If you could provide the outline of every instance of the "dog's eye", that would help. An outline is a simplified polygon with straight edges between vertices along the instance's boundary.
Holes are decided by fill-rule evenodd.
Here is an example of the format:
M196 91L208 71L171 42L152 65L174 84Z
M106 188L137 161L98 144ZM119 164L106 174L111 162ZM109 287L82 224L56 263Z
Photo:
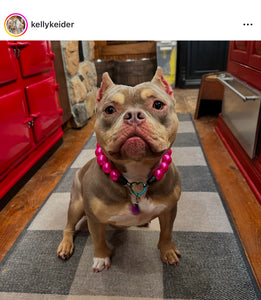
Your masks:
M159 110L163 109L164 105L165 104L161 101L157 100L155 102L154 100L153 107L154 108L157 110Z
M114 107L112 106L108 106L108 108L107 106L105 110L106 114L112 114L116 111Z

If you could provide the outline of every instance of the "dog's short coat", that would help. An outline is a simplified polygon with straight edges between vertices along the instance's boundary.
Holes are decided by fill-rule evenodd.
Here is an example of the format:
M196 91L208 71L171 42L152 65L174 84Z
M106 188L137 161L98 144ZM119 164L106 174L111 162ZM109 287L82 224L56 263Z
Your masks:
M107 73L103 74L103 79L97 100L95 129L97 140L104 153L118 171L130 182L146 182L158 166L162 156L169 150L175 139L178 126L178 121L175 111L175 101L170 87L163 76L162 69L158 68L151 82L142 83L134 87L114 84ZM73 184L68 212L68 220L63 235L63 239L58 248L57 252L58 256L64 259L69 258L73 251L73 236L76 224L86 214L88 226L95 247L93 271L98 272L109 268L110 264L111 249L107 245L105 239L106 224L117 226L137 226L145 224L158 216L160 225L160 235L158 244L161 254L162 260L167 263L176 265L179 261L180 253L175 246L172 240L172 232L177 210L177 203L181 192L180 175L172 162L169 166L169 170L164 174L163 178L148 186L145 192L139 198L140 214L134 215L130 210L130 204L136 202L136 197L130 190L129 186L120 184L114 181L106 174L102 170L96 159L92 159L76 173Z

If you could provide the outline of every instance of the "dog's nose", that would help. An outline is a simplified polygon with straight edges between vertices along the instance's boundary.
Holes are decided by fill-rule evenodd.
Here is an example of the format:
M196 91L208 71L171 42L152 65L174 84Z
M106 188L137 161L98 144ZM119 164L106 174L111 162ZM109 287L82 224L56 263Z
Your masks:
M142 124L145 120L146 118L144 113L140 111L129 111L125 113L124 117L124 121L129 124L132 125L137 125L135 126Z

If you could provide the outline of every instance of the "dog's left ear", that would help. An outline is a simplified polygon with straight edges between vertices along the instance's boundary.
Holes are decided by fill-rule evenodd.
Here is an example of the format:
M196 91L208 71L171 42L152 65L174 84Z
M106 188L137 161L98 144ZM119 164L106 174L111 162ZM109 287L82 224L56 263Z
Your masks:
M114 84L109 75L108 72L107 72L102 75L102 80L100 88L98 94L97 98L97 102L100 102L105 92L109 87L114 85Z
M167 81L164 77L163 75L163 71L161 67L158 67L154 76L151 82L160 85L166 92L166 93L174 99L173 94L172 88L171 87Z

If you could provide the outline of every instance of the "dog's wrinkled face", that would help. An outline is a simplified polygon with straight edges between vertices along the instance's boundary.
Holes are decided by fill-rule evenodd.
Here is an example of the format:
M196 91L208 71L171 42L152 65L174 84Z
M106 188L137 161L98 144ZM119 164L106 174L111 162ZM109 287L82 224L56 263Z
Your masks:
M137 161L149 158L160 157L170 148L175 139L178 126L178 120L175 111L175 101L171 89L162 74L162 71L159 67L152 81L140 84L133 87L114 84L106 72L103 76L103 80L98 97L96 111L97 118L95 128L97 139L104 152L112 161L119 160L133 160Z

